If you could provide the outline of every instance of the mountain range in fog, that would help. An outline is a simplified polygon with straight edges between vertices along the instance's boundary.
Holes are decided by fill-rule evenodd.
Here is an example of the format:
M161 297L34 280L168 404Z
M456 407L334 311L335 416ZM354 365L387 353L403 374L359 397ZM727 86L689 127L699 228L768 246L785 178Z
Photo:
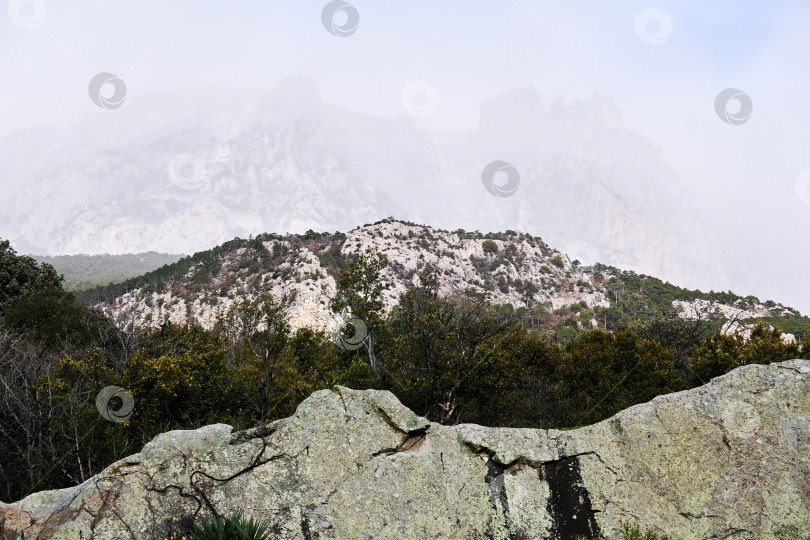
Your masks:
M0 149L0 185L7 186L11 203L0 217L1 231L19 251L42 254L161 252L192 253L231 239L260 233L346 230L390 215L451 230L511 230L537 235L584 263L603 262L687 285L705 287L726 281L709 238L702 231L702 217L657 148L623 126L621 114L610 98L596 95L586 101L542 103L533 88L518 89L483 102L477 127L469 132L424 130L409 116L390 118L375 117L323 102L315 82L296 77L285 79L269 92L210 88L148 95L117 109L82 118L64 137L60 128L42 128L9 134ZM521 177L516 191L509 197L494 197L482 184L482 169L496 159L513 165Z

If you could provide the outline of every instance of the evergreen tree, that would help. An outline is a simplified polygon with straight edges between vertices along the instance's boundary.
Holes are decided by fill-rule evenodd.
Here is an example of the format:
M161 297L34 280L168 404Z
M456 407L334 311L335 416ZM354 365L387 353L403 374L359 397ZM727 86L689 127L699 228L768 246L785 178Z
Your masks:
M392 286L382 277L382 271L388 266L388 259L375 246L361 253L343 269L339 273L336 280L336 293L330 304L332 310L336 313L347 313L361 320L367 333L363 342L368 354L369 362L378 379L381 377L379 363L375 354L375 348L378 337L382 332L385 323L382 293ZM364 330L355 327L355 332ZM355 336L360 340L365 336Z

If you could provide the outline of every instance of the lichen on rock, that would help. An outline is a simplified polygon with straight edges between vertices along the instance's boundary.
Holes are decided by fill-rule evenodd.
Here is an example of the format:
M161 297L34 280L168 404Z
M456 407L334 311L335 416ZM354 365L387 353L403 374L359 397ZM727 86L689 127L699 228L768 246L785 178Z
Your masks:
M115 463L80 486L30 495L17 503L0 505L0 523L6 530L23 529L27 538L54 539L97 538L165 538L171 523L188 523L213 511L227 516L238 510L269 523L277 538L433 538L456 539L571 538L579 534L619 538L621 523L632 522L679 539L728 538L746 539L777 538L787 530L800 539L810 536L810 361L796 360L776 364L743 366L698 388L664 396L630 408L603 422L571 431L495 428L470 425L445 426L431 423L408 410L390 392L337 387L312 393L291 417L240 433L220 424L191 431L173 431L157 436L138 453Z

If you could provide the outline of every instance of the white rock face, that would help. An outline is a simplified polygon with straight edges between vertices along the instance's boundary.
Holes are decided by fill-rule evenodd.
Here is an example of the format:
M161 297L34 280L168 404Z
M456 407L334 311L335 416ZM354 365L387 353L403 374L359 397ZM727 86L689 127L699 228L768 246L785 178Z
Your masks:
M746 305L730 305L699 299L691 301L676 300L671 303L678 311L681 318L692 320L700 318L705 319L719 315L727 319L720 331L726 335L738 335L747 341L756 325L739 322L746 319L764 317L783 316L791 312L780 305L770 308L756 301ZM784 343L796 343L795 335L789 333L783 333L781 338ZM774 326L768 325L768 330L773 330Z
M740 336L743 340L748 341L751 337L752 332L756 325L752 324L743 324L737 321L729 320L721 327L721 332L726 335L735 335ZM797 343L794 334L787 333L783 333L780 338L784 343L788 344ZM767 330L774 330L773 325L768 325Z
M721 314L728 319L733 320L739 320L751 318L777 316L784 315L786 310L780 308L773 310L760 303L755 303L748 305L730 305L713 302L701 299L697 299L693 301L674 300L671 304L679 311L682 318L694 320L700 317L704 317L714 314Z
M441 272L439 293L445 295L459 292L472 284L475 291L482 292L487 289L473 284L482 277L471 261L470 256L492 262L497 254L485 254L483 246L484 239L461 239L457 233L438 231L432 228L392 221L356 229L348 234L342 251L346 254L358 253L374 246L389 258L389 267L384 275L394 286L385 294L387 308L393 306L406 288L406 284L395 276L392 266L400 265L407 271L416 271L424 263L435 265ZM565 255L548 247L532 246L525 239L517 242L494 240L500 254L509 245L515 245L517 255L522 259L520 264L503 264L494 271L494 277L528 280L537 284L544 278L568 285L579 280L590 280L589 276L575 271ZM548 303L554 310L583 301L590 307L596 306L609 307L609 303L601 289L592 292L566 291L554 292L550 289L543 289L541 284L541 290L532 296L532 300ZM526 304L526 297L512 287L506 293L498 289L491 291L490 301L495 304L511 304L516 307ZM420 245L417 238L427 230L431 236L427 247ZM559 268L549 261L556 256L564 260L564 266Z
M257 295L251 292L241 294L239 287L248 280L237 280L236 284L223 295L217 295L213 304L197 298L191 303L178 296L174 296L171 291L144 293L140 288L127 293L111 304L99 306L122 327L132 325L157 327L166 322L185 324L193 320L208 330L214 327L218 316L227 312L237 299L253 300ZM337 328L337 322L329 309L328 302L335 292L335 280L322 269L318 258L304 247L293 264L284 263L278 267L282 270L289 269L298 280L273 279L268 275L256 276L261 282L261 291L271 294L277 302L284 304L288 321L293 329L304 327L327 330ZM238 250L234 255L242 255Z

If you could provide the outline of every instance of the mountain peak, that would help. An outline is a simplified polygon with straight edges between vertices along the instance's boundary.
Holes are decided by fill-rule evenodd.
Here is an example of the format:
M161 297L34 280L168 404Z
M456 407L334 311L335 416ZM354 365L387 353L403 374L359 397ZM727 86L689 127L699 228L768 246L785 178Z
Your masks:
M271 91L263 97L257 106L259 110L269 112L275 116L296 117L317 113L323 105L320 89L315 81L307 77L299 75L291 75L279 81Z
M609 129L619 129L623 128L623 121L620 109L611 96L594 93L589 99L582 99L574 101L570 106L570 113L583 121L588 122L594 127L598 126Z
M544 117L545 111L539 95L534 87L522 87L499 94L484 101L480 107L480 116L477 131L487 131L491 129L498 129L502 126L523 126L535 124Z

